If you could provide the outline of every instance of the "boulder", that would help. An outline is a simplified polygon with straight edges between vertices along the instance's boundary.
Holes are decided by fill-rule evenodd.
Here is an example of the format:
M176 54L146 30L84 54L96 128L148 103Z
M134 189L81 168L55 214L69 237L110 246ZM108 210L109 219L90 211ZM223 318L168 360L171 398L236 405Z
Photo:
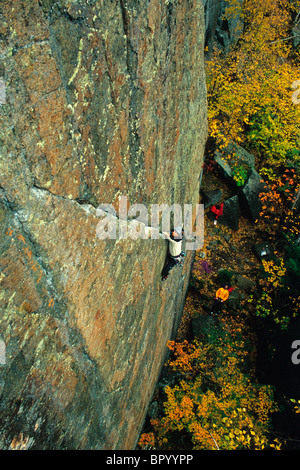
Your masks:
M260 198L260 194L266 191L267 187L266 183L262 179L258 172L253 168L249 177L245 185L239 194L242 213L253 221L259 219L262 206Z
M218 166L219 172L224 179L229 183L233 184L232 172L230 164L229 164L224 155L219 152L215 152L214 159Z
M234 302L236 302L240 300L241 296L237 289L234 289L231 293L230 291L229 300L228 298L228 303L230 303L230 304Z
M217 45L223 49L225 53L229 52L230 48L238 41L243 32L244 19L243 19L241 14L237 13L238 14L233 15L228 12L230 5L226 0L220 0L216 3L220 3L220 12L215 32L215 41ZM238 3L242 4L241 0L238 0ZM240 13L243 10L239 9Z
M192 332L194 337L206 342L209 341L210 336L212 328L216 327L215 322L216 324L215 318L209 315L202 315L196 317L192 319Z
M255 282L241 275L237 275L236 278L236 285L239 289L247 291L252 290L255 286Z
M205 190L201 191L201 194L203 198L204 207L205 209L219 203L222 197L223 193L221 189L215 189L213 190Z
M253 249L257 257L260 261L265 260L269 260L272 258L273 254L273 250L271 246L267 243L261 243L254 245Z
M293 45L296 49L300 44L300 11L299 11L294 23L294 24L292 31L293 41Z
M222 216L218 219L220 223L227 226L233 230L238 230L239 226L239 218L240 212L239 203L239 199L237 195L235 195L224 202L223 212L223 216Z
M244 164L250 167L254 168L255 166L255 156L244 149L244 148L233 142L232 142L227 146L226 151L227 155L232 155L234 156L234 160L238 163Z
M232 142L221 152L215 152L214 159L218 166L222 176L227 182L235 187L237 187L236 181L233 179L234 174L233 172L235 167L242 168L247 172L255 168L255 156L248 152L242 147L233 142Z

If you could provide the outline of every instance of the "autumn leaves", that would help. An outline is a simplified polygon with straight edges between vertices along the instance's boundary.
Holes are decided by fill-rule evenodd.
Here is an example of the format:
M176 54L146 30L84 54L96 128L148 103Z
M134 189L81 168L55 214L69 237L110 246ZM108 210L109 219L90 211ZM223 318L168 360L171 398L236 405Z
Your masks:
M219 148L226 147L231 140L256 152L260 165L275 173L280 165L285 164L287 157L299 165L300 156L300 106L295 106L300 90L296 89L291 98L292 88L299 84L295 79L299 73L299 65L290 41L283 41L289 34L293 7L287 1L269 0L260 3L256 0L240 2L230 0L230 14L242 16L244 23L244 30L235 47L225 56L217 49L207 62L209 117L210 134ZM296 2L293 8L297 8Z

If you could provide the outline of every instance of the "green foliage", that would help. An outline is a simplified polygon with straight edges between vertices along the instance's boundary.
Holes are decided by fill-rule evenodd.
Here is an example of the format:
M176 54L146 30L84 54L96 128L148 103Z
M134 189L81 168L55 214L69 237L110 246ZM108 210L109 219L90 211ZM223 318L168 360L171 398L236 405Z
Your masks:
M228 270L222 269L223 270L219 270L217 274L217 280L221 285L225 285L226 284L230 285L232 277L233 277L234 273Z
M248 170L242 165L237 165L237 164L232 167L232 176L236 183L238 187L243 187L246 182L248 174Z

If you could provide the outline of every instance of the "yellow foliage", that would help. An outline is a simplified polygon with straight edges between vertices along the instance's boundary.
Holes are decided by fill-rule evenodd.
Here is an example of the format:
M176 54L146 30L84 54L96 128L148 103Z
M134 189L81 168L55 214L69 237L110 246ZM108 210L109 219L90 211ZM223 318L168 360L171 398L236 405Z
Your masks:
M231 343L222 342L212 350L211 345L204 345L198 342L190 344L185 341L180 344L174 342L168 343L171 350L176 352L176 361L170 361L172 368L182 372L186 370L186 365L192 366L195 359L201 358L202 363L196 363L197 373L194 380L182 380L173 387L167 386L165 390L167 399L164 405L164 415L162 419L153 421L159 444L167 448L172 440L172 433L178 432L188 433L193 444L193 449L262 449L268 446L267 433L270 413L276 410L272 397L271 387L254 384L240 371L239 366L241 362L243 345L233 336ZM180 351L185 356L191 355L191 358L180 361ZM275 442L275 448L280 448L279 444Z
M267 275L266 281L265 282L267 283L268 287L277 288L281 286L282 286L282 282L283 278L284 277L286 272L286 268L284 266L284 260L280 258L279 262L280 264L278 265L274 263L274 260L266 261L267 260L262 260L263 267L265 272Z
M291 41L284 41L289 35L292 8L297 8L287 1L281 0L266 0L262 2L255 0L240 1L229 0L230 6L226 15L235 17L240 16L244 19L244 30L238 44L224 57L218 49L207 62L207 77L209 110L208 115L210 136L214 138L219 149L226 147L231 140L256 150L258 157L262 157L272 165L278 166L289 158L299 162L300 154L294 150L299 148L300 108L292 103L292 84L299 75L299 68L291 58Z

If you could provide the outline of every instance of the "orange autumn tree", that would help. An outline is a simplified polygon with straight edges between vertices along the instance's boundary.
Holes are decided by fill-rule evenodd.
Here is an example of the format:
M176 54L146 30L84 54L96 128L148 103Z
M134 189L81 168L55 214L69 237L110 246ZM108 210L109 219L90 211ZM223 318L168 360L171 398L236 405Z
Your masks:
M299 202L300 188L300 176L296 174L295 169L286 169L282 175L275 179L271 177L267 182L267 190L260 195L262 203L262 210L260 219L256 222L257 232L269 238L271 244L277 247L272 259L262 261L261 274L258 281L259 287L254 294L249 297L248 302L253 308L256 315L262 317L273 317L274 321L284 329L289 325L291 319L298 314L300 307L300 297L299 293L300 281L300 213L294 209Z
M263 232L269 233L276 238L283 234L290 238L298 239L300 232L300 222L298 214L295 210L295 204L299 198L300 190L300 176L292 168L286 170L276 178L272 177L266 179L267 184L265 193L260 194L260 199L262 203L262 211L260 215L260 219L257 223L258 228Z
M280 443L276 441L270 442L268 434L270 414L276 410L273 399L273 393L271 387L257 384L246 374L242 371L244 362L249 354L245 347L241 334L241 327L236 319L223 319L223 333L209 343L203 344L198 341L169 342L168 346L172 354L169 363L170 369L183 375L176 385L165 387L166 399L164 406L164 417L152 420L157 449L192 448L196 450L205 449L219 449L223 450L248 449L280 448Z
M208 113L210 136L214 139L218 149L226 147L230 141L234 141L250 150L255 151L260 166L265 166L269 173L289 159L297 166L300 160L300 107L292 103L292 84L299 76L299 67L292 55L290 28L293 11L300 7L299 1L292 4L285 0L267 0L263 2L256 0L229 0L230 6L227 10L227 17L239 17L243 25L243 30L237 43L226 55L217 49L208 60L206 66L208 90Z

